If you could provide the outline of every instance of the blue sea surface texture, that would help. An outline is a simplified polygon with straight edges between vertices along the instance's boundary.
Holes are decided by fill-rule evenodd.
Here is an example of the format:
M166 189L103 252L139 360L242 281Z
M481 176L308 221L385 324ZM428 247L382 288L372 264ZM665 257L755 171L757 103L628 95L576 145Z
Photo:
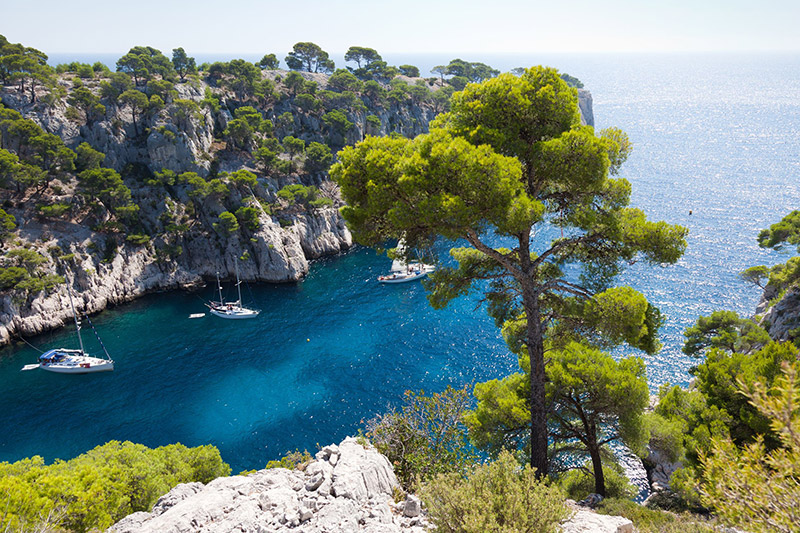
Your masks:
M508 375L518 369L515 356L509 353L491 319L480 308L477 292L438 312L429 307L421 284L379 285L375 278L389 270L390 260L369 249L357 248L344 255L317 261L305 281L289 285L251 284L243 295L263 310L257 320L227 321L211 316L191 320L188 315L205 311L202 298L212 299L213 283L198 293L155 293L92 318L117 366L113 373L73 376L39 371L20 373L22 365L35 362L38 352L22 344L0 351L0 460L13 461L29 456L68 459L110 440L129 440L153 447L178 442L191 446L214 443L235 472L257 468L291 450L315 449L356 433L366 419L400 404L404 390L440 391L447 385L458 387ZM541 58L498 58L489 64L502 69L544 62L581 79L593 94L596 128L619 127L629 135L635 150L620 173L633 184L632 204L653 218L689 227L688 250L678 264L662 268L638 264L629 267L619 280L640 290L666 315L660 354L645 357L652 392L665 383L688 385L690 368L699 361L681 354L683 332L699 315L726 308L751 316L761 292L738 279L737 273L751 265L783 263L793 252L758 249L755 235L800 205L800 58L796 55L671 55L653 56L567 55ZM70 327L29 340L43 349L78 344ZM92 355L101 349L87 328L83 337ZM637 354L623 347L616 355Z

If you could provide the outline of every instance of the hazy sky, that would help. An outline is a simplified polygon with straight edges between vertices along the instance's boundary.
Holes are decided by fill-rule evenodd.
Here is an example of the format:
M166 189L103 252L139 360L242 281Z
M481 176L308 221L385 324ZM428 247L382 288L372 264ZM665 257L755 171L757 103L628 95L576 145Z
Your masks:
M12 42L20 42L48 53L121 53L136 45L150 45L167 53L180 45L190 54L213 53L276 53L281 60L297 41L313 41L332 54L342 53L352 45L375 48L381 53L476 53L709 51L779 50L800 51L797 26L800 21L800 0L417 0L301 0L267 1L245 0L141 0L122 2L111 0L40 0L20 1L2 0L0 32Z

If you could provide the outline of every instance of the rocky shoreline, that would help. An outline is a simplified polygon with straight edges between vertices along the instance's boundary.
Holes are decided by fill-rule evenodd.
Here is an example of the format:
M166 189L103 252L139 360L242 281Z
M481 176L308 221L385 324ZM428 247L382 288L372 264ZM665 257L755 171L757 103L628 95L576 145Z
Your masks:
M253 260L238 263L241 278L248 281L291 282L301 279L308 271L311 260L345 251L352 246L352 238L337 210L331 207L310 214L297 215L291 227L283 228L269 217L261 217L261 228L248 243L235 238L228 243L222 254L215 253L218 245L202 237L191 240L185 249L182 261L160 262L150 249L124 247L108 263L96 262L93 257L79 252L90 238L88 230L67 235L53 232L44 243L44 247L57 243L71 242L69 250L74 254L73 263L65 273L68 285L72 287L77 313L93 314L109 306L128 302L152 292L201 286L219 272L222 277L232 277L238 256L247 251ZM51 293L41 292L23 307L7 292L0 299L0 344L9 344L14 337L35 335L60 327L72 320L66 285Z

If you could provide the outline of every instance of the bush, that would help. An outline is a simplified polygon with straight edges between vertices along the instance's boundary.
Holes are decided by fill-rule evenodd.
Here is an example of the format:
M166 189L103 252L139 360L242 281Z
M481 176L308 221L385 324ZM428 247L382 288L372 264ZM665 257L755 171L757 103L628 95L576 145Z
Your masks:
M591 463L587 463L584 468L571 470L560 476L558 480L560 486L570 499L581 500L595 492L595 478L591 469ZM603 465L606 493L607 498L618 498L629 499L634 497L640 491L630 483L623 470L617 463L604 460Z
M235 215L227 211L225 211L219 215L218 222L213 223L213 229L223 235L229 235L238 231L240 227Z
M126 241L134 245L138 246L142 246L148 244L151 240L149 236L145 234L131 234L126 237Z
M217 477L229 475L231 469L222 460L217 449L211 445L189 448L179 444L150 449L142 445L125 442L112 441L69 461L59 461L47 466L39 456L12 463L0 462L0 493L4 494L4 512L0 517L0 530L33 530L32 524L40 523L43 516L57 517L52 529L82 532L97 529L104 529L124 516L137 511L148 511L158 498L177 484L195 481L207 483Z
M628 499L608 498L601 502L596 510L598 513L615 516L622 516L632 521L637 531L641 533L711 533L718 531L713 527L697 521L697 515L680 515L669 512L659 511L646 508Z
M298 468L303 470L305 466L311 462L313 458L307 450L300 452L298 449L293 452L290 452L285 456L278 460L271 460L266 464L265 469L282 468L293 470Z
M457 473L441 474L419 488L418 494L427 507L430 518L440 533L530 532L556 532L560 522L567 518L569 512L564 503L564 497L558 487L536 480L535 471L526 465L523 469L508 451L503 451L495 462L475 467L467 480Z
M426 480L439 473L462 472L477 459L469 442L463 417L470 400L467 387L459 389L448 387L445 391L428 397L411 391L406 391L401 411L394 410L367 421L367 436L379 451L393 463L397 476L405 488L410 489L416 479Z

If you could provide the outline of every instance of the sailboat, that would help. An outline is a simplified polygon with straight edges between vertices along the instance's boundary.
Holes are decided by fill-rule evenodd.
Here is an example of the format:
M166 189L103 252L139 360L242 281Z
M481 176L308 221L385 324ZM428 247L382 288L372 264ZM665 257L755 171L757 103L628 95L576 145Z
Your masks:
M231 319L242 319L255 318L260 312L260 310L246 308L242 306L241 287L240 289L241 282L239 278L238 265L237 261L235 265L236 279L236 283L238 298L236 302L225 302L222 293L222 288L219 277L219 272L217 272L217 284L219 292L219 302L210 302L206 304L209 308L211 314L222 318Z
M435 271L435 266L419 262L406 263L402 258L405 251L405 243L401 238L395 250L396 258L392 261L391 274L379 276L377 280L381 283L391 284L408 282L423 278L429 273Z
M68 291L71 308L76 327L80 349L57 348L48 351L39 356L37 364L26 365L20 370L25 371L39 368L56 373L79 374L108 371L114 371L114 362L109 355L96 331L95 333L105 354L105 358L92 357L86 354L81 335L81 323L75 311L74 305L70 291ZM87 316L86 318L93 330L95 330Z

